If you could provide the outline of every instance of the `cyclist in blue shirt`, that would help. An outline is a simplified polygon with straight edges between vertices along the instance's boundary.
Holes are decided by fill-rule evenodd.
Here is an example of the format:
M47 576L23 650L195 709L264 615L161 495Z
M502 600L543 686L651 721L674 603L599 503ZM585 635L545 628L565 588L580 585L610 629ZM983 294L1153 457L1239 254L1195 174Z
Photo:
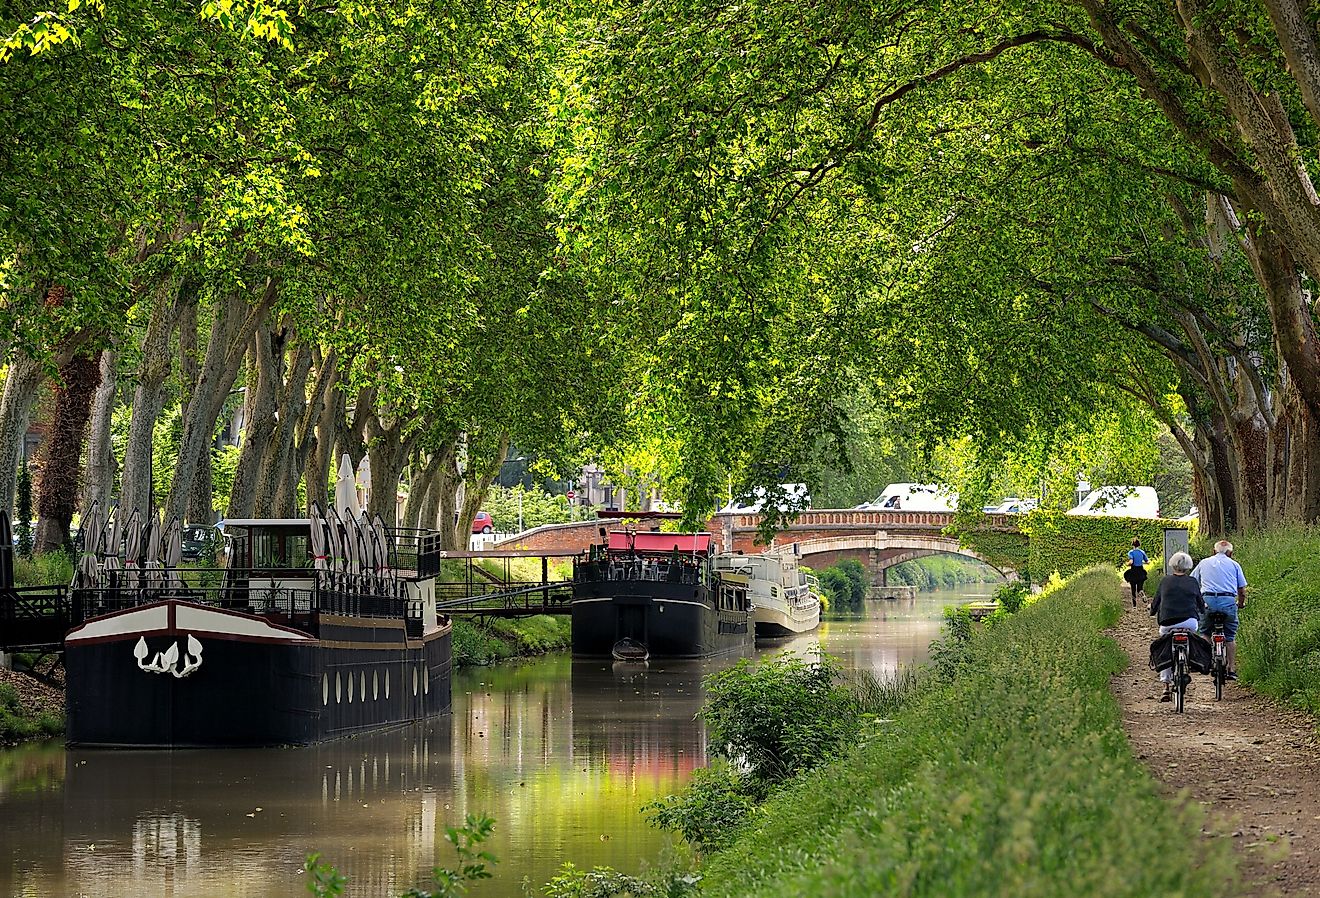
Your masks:
M1190 574L1200 583L1200 591L1209 612L1224 612L1227 616L1225 627L1227 676L1229 680L1237 680L1235 639L1238 628L1238 610L1246 604L1245 588L1247 584L1241 567L1232 557L1233 545L1225 539L1215 543L1215 554L1202 560ZM1202 632L1208 631L1208 618L1203 618L1201 624Z
M1146 565L1149 560L1147 555L1140 547L1140 540L1135 537L1132 541L1132 548L1127 554L1129 562L1129 568L1124 574L1124 579L1130 584L1133 608L1137 606L1139 593L1144 594L1144 585L1147 579Z

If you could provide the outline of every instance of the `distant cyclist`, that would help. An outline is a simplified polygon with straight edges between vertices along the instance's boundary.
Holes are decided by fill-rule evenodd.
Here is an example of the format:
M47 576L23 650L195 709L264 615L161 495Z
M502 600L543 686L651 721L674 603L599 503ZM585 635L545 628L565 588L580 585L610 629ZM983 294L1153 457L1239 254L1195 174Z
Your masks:
M1147 555L1140 547L1140 540L1135 537L1132 541L1132 548L1127 554L1129 561L1129 567L1124 574L1124 579L1130 584L1133 608L1137 606L1139 593L1144 593L1144 585L1147 579L1146 566L1149 560Z
M1179 552L1172 556L1169 566L1173 575L1162 579L1150 607L1151 615L1156 616L1161 637L1178 628L1194 632L1198 629L1199 617L1206 609L1197 582L1187 575L1193 569L1193 561L1187 553ZM1164 685L1164 692L1159 701L1164 702L1171 701L1172 693L1173 667L1168 667L1160 672L1160 678Z
M1244 607L1246 602L1245 588L1247 584L1241 567L1232 557L1233 545L1225 539L1215 543L1215 554L1202 560L1190 575L1200 582L1200 592L1209 612L1223 612L1226 616L1225 628L1227 679L1237 680L1235 639L1238 628L1238 609ZM1208 630L1208 622L1203 619L1201 629Z

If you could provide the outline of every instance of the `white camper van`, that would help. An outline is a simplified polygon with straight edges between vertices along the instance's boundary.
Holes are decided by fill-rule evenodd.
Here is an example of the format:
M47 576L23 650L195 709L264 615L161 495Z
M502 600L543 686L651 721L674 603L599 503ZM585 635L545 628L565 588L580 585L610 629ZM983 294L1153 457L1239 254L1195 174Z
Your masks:
M951 512L957 510L957 493L942 485L933 484L895 483L888 485L879 497L861 507L867 510L923 511L932 512Z
M781 494L788 500L776 504L777 509L782 512L790 511L790 506L795 510L805 510L810 508L811 498L805 483L786 483L780 485ZM736 501L732 501L718 510L716 514L760 514L765 508L767 491L761 487L756 487L747 504L741 504Z
M1108 516L1158 519L1160 511L1158 497L1154 488L1147 486L1108 486L1090 491L1080 504L1066 512L1070 515L1089 516Z

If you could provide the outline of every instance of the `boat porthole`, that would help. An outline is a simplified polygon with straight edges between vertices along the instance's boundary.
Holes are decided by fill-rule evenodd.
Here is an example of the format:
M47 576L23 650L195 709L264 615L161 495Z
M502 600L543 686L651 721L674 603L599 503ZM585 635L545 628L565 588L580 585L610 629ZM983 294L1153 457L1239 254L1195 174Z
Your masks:
M365 671L360 672L360 690L359 697L361 701L365 702L366 698L366 686Z
M372 696L373 700L379 700L379 675L378 671L373 671L372 692Z
M429 694L429 675L427 672L423 672L423 691L425 694Z
M323 673L322 682L323 706L328 705L329 691L329 687L328 674Z
M341 675L338 671L336 674L335 687L335 696L337 705L342 700Z
M347 689L347 700L350 705L353 702L355 689L354 686L353 678L351 670L346 677Z
M418 694L419 683L418 680L418 670L414 666L412 678L412 685L414 696Z
M385 698L388 700L390 692L390 672L386 668L384 680L384 690Z

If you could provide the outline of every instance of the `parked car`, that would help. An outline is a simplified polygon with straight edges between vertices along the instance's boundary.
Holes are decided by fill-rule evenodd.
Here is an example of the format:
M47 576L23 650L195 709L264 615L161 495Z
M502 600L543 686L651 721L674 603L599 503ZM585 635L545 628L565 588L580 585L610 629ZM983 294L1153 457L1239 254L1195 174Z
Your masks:
M894 483L888 485L885 489L874 501L858 507L867 510L887 510L941 512L957 511L957 493L942 485L934 484Z
M1081 516L1111 516L1155 519L1160 516L1159 500L1155 488L1147 486L1108 486L1093 490L1075 507L1066 514Z
M206 525L185 525L181 531L181 555L183 559L195 561L208 552L208 548L219 543L221 535L217 527Z
M779 491L785 500L775 504L780 512L805 510L810 508L811 498L804 483L782 483ZM750 501L744 504L734 500L717 510L717 514L760 514L764 509L767 498L767 489L757 486L750 497Z
M477 513L472 522L471 531L474 534L489 534L493 532L493 519L489 513L483 511Z
M1024 514L1036 508L1039 504L1037 499L1027 498L1007 497L1003 502L997 505L983 507L983 512L990 514Z

